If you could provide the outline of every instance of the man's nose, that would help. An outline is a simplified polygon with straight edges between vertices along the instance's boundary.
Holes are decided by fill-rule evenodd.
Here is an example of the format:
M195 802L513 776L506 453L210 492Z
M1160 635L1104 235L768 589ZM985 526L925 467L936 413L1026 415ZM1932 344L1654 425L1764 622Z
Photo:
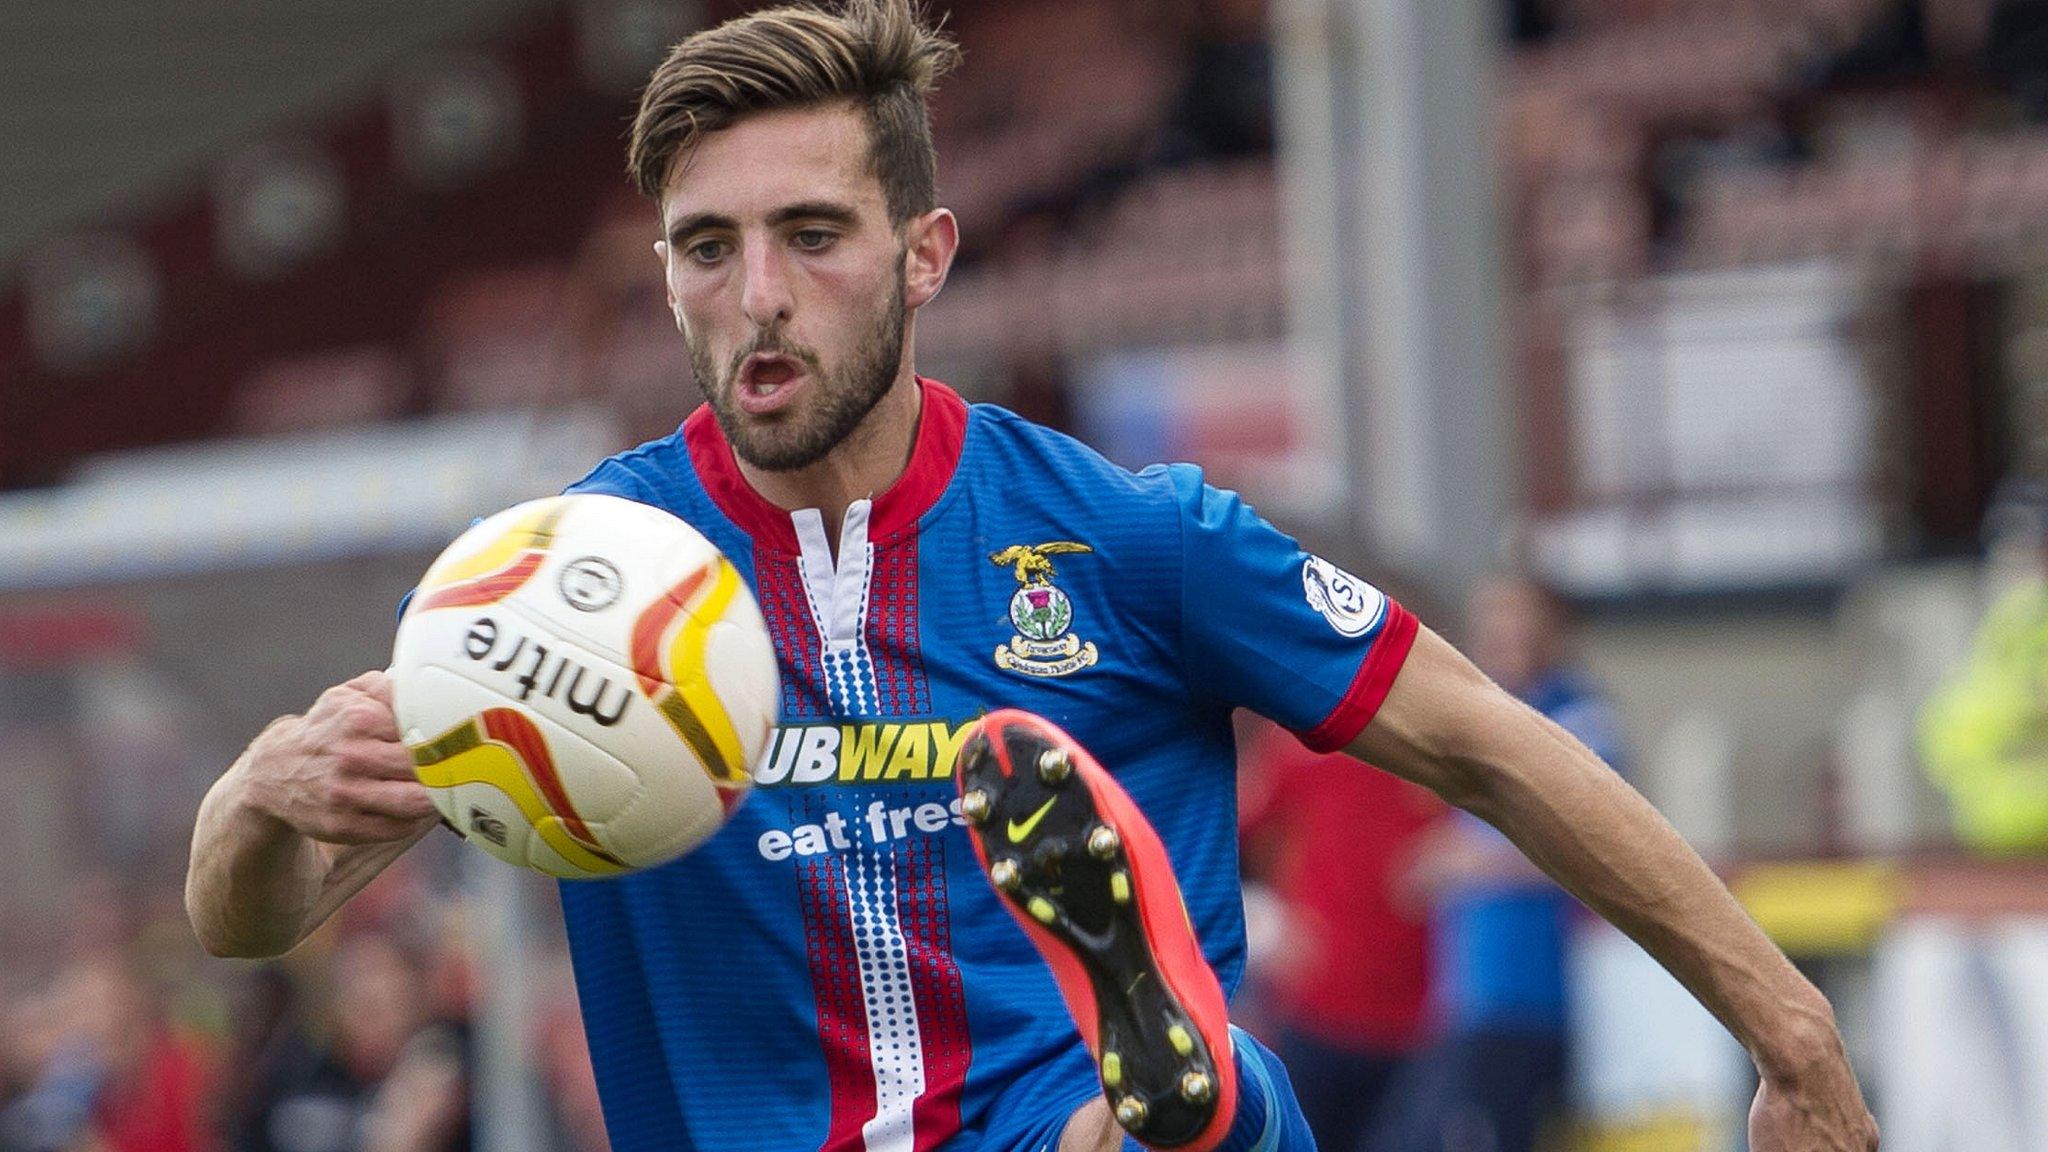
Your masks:
M793 303L790 294L786 264L781 252L772 244L750 244L744 260L743 312L758 328L767 329L790 319Z

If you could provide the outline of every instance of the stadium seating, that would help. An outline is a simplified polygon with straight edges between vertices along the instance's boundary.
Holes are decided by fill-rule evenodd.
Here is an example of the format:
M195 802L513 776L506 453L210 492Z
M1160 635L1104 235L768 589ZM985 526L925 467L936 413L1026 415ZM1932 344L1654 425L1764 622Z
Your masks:
M371 344L276 359L264 365L241 386L235 398L231 427L236 433L262 435L341 427L387 420L401 412L411 387L411 375L406 359L389 345Z
M0 189L0 264L55 228L76 226L118 204L160 201L167 189L191 185L197 169L279 126L332 114L341 103L359 99L401 62L427 46L501 26L509 19L546 6L546 0L438 0L430 5L389 0L330 0L316 5L270 0L211 6L182 4L174 11L150 0L11 0L0 8L0 107L0 152L10 157Z
M171 284L158 309L156 385L174 381L191 393L175 418L112 428L130 442L391 416L608 398L636 430L659 430L687 377L646 251L653 222L618 180L613 132L620 104L564 75L582 26L556 19L535 36L512 20L542 0L464 0L428 16L385 0L351 0L297 26L324 39L355 71L322 70L275 42L279 8L263 7L219 55L219 76L236 84L241 118L219 118L213 85L169 85L146 117L114 97L79 99L1 131L70 135L134 162L107 180L175 189L162 157L227 156L263 124L304 123L303 137L341 139L346 233L333 259L357 272L353 281L292 270L262 294L293 316L323 318L290 338L224 338L219 308L251 291L218 266L204 204L159 209L150 254ZM1552 30L1504 59L1499 122L1515 276L1532 288L1625 281L1664 268L1718 268L1820 257L1897 263L1939 250L1990 268L2008 265L2048 234L2048 143L2032 129L1918 114L1920 92L1835 92L1828 72L1891 8L1880 0L1573 0L1550 5ZM1283 330L1284 285L1274 168L1268 158L1189 155L1174 126L1192 63L1186 13L1148 16L1111 0L961 3L952 23L976 64L952 80L937 107L942 197L961 214L967 245L952 284L933 307L920 347L939 365L1002 366L1126 346L1273 338ZM527 192L555 209L502 232L512 252L462 222L465 188L411 188L391 164L383 111L365 106L410 47L467 31L467 43L511 67L526 104L557 118L528 124L495 195L543 173L549 187ZM0 28L117 37L146 29L146 7L133 0L26 0L0 14ZM1829 133L1853 114L1881 126L1892 107L1905 108L1912 146L1845 153ZM1933 43L1984 34L1993 0L1925 4ZM50 474L70 450L58 435L34 449L0 442L0 479ZM21 300L0 298L0 356L25 357ZM32 172L18 186L28 208L0 222L0 262L14 229L38 230ZM107 371L84 378L98 394L146 386L140 378ZM215 385L181 374L199 340ZM160 68L174 74L183 42L159 45ZM0 94L14 73L0 33ZM40 370L22 378L28 390L58 386ZM126 146L124 133L156 132L149 148ZM371 308L365 279L388 285Z

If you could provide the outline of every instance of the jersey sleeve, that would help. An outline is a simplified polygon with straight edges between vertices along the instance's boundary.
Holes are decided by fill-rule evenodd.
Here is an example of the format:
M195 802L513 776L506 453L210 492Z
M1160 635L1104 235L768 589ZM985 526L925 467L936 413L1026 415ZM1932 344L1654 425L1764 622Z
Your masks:
M1366 727L1382 703L1413 642L1419 625L1413 616L1371 584L1310 553L1258 515L1238 494L1207 485L1193 465L1169 467L1182 524L1181 633L1186 675L1197 692L1220 703L1249 708L1289 728L1313 750L1341 750Z
M590 472L564 490L564 494L582 494L589 493L615 496L643 503L652 503L645 481L632 470L615 457L601 462Z

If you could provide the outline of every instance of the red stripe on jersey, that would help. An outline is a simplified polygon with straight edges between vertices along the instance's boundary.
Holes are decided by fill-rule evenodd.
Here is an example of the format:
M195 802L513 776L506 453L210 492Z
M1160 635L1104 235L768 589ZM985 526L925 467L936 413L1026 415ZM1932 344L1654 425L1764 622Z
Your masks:
M961 456L969 410L964 400L944 384L921 377L917 378L924 394L917 438L905 471L893 485L874 501L870 524L870 538L878 542L912 530L921 516L935 504L950 482Z
M919 556L917 533L906 533L876 546L869 587L866 638L872 660L879 715L892 717L926 715L931 712L931 700L919 642L918 590Z
M972 1052L962 976L952 955L942 840L932 837L906 842L893 853L895 900L893 910L901 932L917 1017L919 1058L923 1071L923 1089L912 1105L911 1118L915 1152L927 1152L959 1132L962 1095ZM875 1117L878 1100L859 956L852 935L844 858L835 856L800 863L798 876L819 1033L831 1094L828 1131L820 1152L864 1152L864 1126Z
M971 1058L971 1043L961 974L954 960L950 943L950 920L945 887L944 840L927 836L908 845L901 876L898 906L915 995L925 1072L925 1090L913 1106L914 1152L926 1152L957 1133L960 1127L960 1099Z
M1381 706L1407 656L1418 633L1419 624L1416 618L1395 601L1388 599L1388 619L1344 696L1325 719L1311 730L1299 734L1302 743L1316 752L1340 751L1362 732Z
M782 722L830 717L830 696L823 668L822 641L812 617L795 555L755 548L755 593L779 661L783 693Z
M864 1147L862 1126L875 1115L877 1101L866 1012L857 955L849 922L845 870L839 857L823 857L798 863L798 879L807 952L816 1006L819 1039L823 1052L830 1094L830 1118L822 1152L860 1152Z

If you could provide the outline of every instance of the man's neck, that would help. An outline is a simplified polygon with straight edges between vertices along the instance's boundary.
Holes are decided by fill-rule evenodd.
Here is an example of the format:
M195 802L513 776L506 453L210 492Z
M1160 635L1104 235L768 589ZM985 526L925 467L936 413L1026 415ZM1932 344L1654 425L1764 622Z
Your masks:
M817 463L796 471L772 472L756 468L742 459L737 461L742 477L765 499L786 510L817 508L825 520L828 540L837 542L846 507L856 500L875 497L888 489L905 472L917 439L923 392L908 364L884 396L852 432Z

